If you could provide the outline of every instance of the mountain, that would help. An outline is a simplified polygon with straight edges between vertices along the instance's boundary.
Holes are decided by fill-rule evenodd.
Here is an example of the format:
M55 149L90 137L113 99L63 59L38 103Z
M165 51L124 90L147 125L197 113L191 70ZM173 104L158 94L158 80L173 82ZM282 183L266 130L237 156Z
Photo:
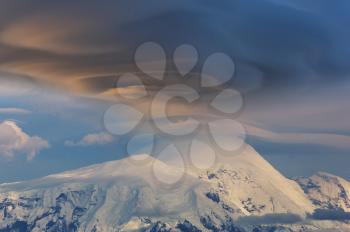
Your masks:
M145 162L135 163L135 157L99 164L30 181L5 184L0 185L0 232L15 231L49 231L53 232L74 231L104 232L121 231L227 231L316 231L321 228L339 228L345 232L348 225L344 222L317 221L308 217L328 201L338 207L347 208L349 183L340 178L317 178L291 180L286 178L261 157L254 149L247 145L240 154L225 158L209 171L203 171L187 166L180 182L174 186L163 185L155 178L153 165L161 161L147 155L136 156ZM158 167L161 172L170 174L179 172L179 168L162 162ZM330 191L335 185L338 189L342 199L334 199L335 192ZM346 187L345 194L342 187ZM317 195L317 191L323 193Z

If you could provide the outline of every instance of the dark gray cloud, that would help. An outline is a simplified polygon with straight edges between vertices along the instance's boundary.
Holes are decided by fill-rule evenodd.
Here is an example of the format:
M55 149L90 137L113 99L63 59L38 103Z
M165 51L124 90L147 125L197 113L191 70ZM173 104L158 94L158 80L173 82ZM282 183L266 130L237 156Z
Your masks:
M242 225L257 225L276 224L292 224L303 221L303 220L299 215L286 213L284 214L267 214L263 216L249 216L241 217L237 220L237 224Z
M209 54L216 51L223 51L233 57L237 64L237 72L245 76L247 72L263 77L263 86L296 86L308 84L317 85L347 78L350 71L347 63L350 57L350 34L347 22L350 22L350 17L347 13L350 7L349 1L337 1L337 5L326 1L318 1L317 5L310 1L275 1L271 0L259 1L222 1L218 2L204 1L179 1L175 2L153 1L115 1L109 0L97 1L46 1L30 0L25 2L14 0L5 0L0 3L0 69L9 72L28 75L49 82L63 82L63 87L74 87L78 90L85 89L80 80L86 77L95 77L95 84L98 85L106 79L105 77L125 70L134 70L133 61L133 52L140 43L151 40L162 44L170 54L177 45L184 43L196 45L203 60Z
M309 217L316 220L328 220L345 221L349 221L350 219L350 213L348 212L346 212L342 209L316 209L312 215Z

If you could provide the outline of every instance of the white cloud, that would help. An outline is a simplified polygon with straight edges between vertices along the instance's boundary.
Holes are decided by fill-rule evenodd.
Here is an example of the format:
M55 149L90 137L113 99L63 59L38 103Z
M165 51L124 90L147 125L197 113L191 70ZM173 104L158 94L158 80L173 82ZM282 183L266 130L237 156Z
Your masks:
M85 135L83 138L78 141L74 141L70 140L66 141L65 144L67 146L84 146L97 145L101 145L109 143L113 141L113 136L107 133L103 132L99 133L97 133Z
M12 121L4 121L0 123L0 155L9 159L13 158L16 155L22 154L26 155L28 160L32 160L41 150L49 147L49 143L45 140L37 136L31 136L27 134L19 127L18 127L16 123Z
M27 114L31 113L31 112L25 109L17 108L0 108L0 114Z

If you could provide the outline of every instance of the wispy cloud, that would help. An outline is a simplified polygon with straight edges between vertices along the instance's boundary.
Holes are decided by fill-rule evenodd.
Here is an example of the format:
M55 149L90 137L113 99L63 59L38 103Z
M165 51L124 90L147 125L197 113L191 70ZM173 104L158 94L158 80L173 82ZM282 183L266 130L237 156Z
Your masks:
M328 133L314 133L292 132L277 132L256 127L250 125L246 125L247 133L248 135L270 142L274 143L289 144L309 144L318 145L337 148L340 149L350 149L350 136Z
M13 159L16 155L20 155L25 154L28 160L32 160L42 149L49 148L49 142L37 136L31 136L25 133L15 122L11 121L4 121L0 123L0 155L8 159Z
M77 141L75 141L69 140L65 141L65 146L82 146L101 145L111 143L113 140L113 136L105 132L100 132L102 133L98 133L88 134L84 136L84 137Z
M25 109L19 108L0 108L0 114L29 114L32 112L30 111Z
M40 84L32 78L25 76L14 74L8 73L9 72L4 72L0 70L0 96L3 97L9 97L22 96L30 94L32 94L37 91Z

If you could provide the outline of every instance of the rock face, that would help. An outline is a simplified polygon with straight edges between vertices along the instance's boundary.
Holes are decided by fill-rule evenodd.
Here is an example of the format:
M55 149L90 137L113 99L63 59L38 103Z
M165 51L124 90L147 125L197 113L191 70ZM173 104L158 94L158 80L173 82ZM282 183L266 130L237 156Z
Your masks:
M303 220L317 209L341 208L349 212L349 183L342 179L328 174L322 174L306 179L291 180L284 177L248 145L241 154L237 155L208 171L198 171L188 166L181 182L175 186L165 186L155 180L152 165L156 160L150 156L144 155L142 165L135 165L135 160L125 159L91 166L73 171L66 172L31 181L0 185L0 231L49 231L53 232L68 231L110 232L115 231L147 231L151 232L174 231L242 231L310 231L322 228L346 228L346 223L313 223L311 219ZM177 172L176 167L164 165L165 172Z

